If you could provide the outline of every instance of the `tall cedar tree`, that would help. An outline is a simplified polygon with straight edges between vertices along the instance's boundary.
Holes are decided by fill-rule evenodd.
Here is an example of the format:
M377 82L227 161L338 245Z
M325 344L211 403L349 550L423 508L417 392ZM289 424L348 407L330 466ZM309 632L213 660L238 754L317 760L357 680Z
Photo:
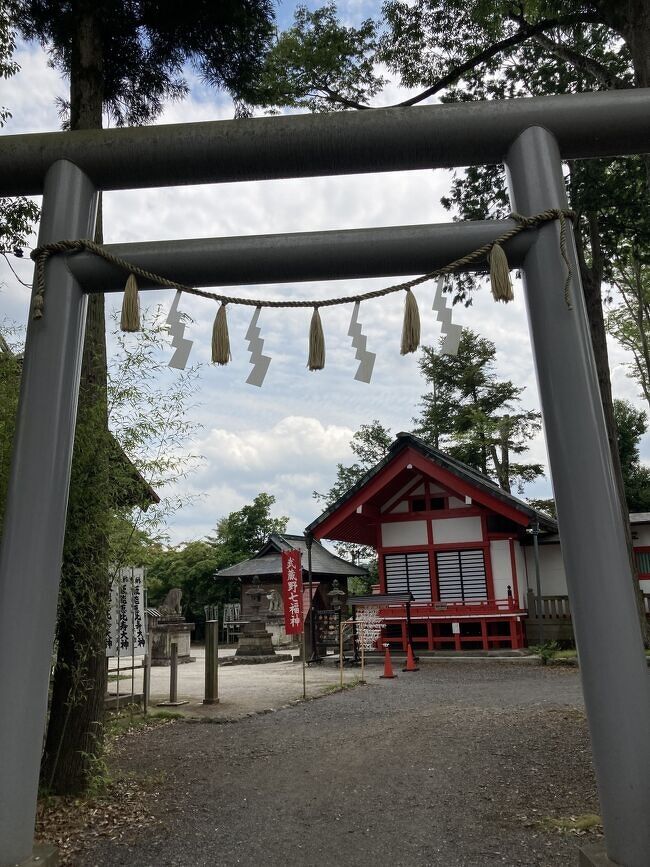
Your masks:
M510 493L513 486L522 494L524 484L543 475L543 465L535 463L519 463L513 458L528 451L528 441L542 428L539 412L517 409L524 389L516 386L509 380L500 380L494 370L496 351L494 343L467 329L463 329L457 355L442 355L431 347L423 347L419 361L421 371L431 390L421 398L422 415L416 420L416 433L432 444L490 477L504 490Z
M103 112L116 124L144 124L159 115L165 100L182 98L189 89L182 76L185 64L193 65L207 84L227 90L236 100L269 46L273 22L273 0L187 0L183 3L155 0L66 0L26 0L16 3L15 24L24 37L38 39L50 53L54 65L70 79L69 129L102 129ZM84 789L102 747L105 684L104 629L108 596L108 531L111 496L109 492L104 297L91 294L89 301L57 629L58 653L42 771L42 783L53 792L72 795ZM102 238L100 218L96 240Z

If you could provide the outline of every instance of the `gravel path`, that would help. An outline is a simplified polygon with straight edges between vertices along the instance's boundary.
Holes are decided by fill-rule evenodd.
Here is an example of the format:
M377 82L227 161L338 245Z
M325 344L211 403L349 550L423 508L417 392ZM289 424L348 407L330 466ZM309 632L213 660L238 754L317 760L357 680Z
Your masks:
M443 865L447 867L489 867L502 864L547 867L576 864L579 838L539 828L540 819L598 812L578 672L518 664L449 662L422 665L420 672L334 694L298 706L228 724L178 722L123 738L113 758L114 771L132 774L152 790L150 808L154 822L146 835L113 841L87 839L78 865L241 865L341 867Z

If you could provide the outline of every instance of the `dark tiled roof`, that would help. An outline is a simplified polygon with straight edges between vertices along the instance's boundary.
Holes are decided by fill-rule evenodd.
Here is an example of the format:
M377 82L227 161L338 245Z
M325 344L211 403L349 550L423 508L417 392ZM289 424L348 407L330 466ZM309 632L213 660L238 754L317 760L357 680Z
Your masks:
M288 550L301 550L303 571L307 572L307 547L304 536L300 535L273 533L257 554L252 558L216 572L214 577L251 577L255 575L281 575L281 552ZM351 563L331 553L319 541L312 541L312 575L364 576L368 574L365 568Z
M522 512L531 518L539 520L540 528L549 532L557 532L557 524L554 519L542 512L535 509L522 500L504 491L489 478L476 470L431 446L413 434L401 432L397 434L396 440L392 443L386 456L366 473L362 478L306 528L307 533L313 532L324 520L336 511L392 461L397 454L405 448L410 447L418 451L433 462L443 467L461 479Z

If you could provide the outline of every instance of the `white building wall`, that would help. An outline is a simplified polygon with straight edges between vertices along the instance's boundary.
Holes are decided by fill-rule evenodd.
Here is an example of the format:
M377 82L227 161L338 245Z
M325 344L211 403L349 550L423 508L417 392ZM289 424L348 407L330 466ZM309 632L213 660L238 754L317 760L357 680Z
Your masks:
M416 521L400 521L389 523L384 523L381 525L382 535L382 544L384 548L406 546L421 545L426 546L428 542L427 529L426 521L422 520Z
M527 592L526 569L526 564L524 550L519 542L515 541L515 560L517 575L520 606L526 609ZM528 577L530 579L530 573Z
M451 518L432 520L432 524L434 544L440 544L460 542L467 542L482 541L482 525L480 517L467 517L465 518Z
M650 525L641 525L635 524L631 527L633 535L633 541L634 545L639 547L646 546L650 546Z
M500 599L506 599L508 585L512 586L512 572L509 542L508 540L495 540L490 542L490 554L491 558L495 598Z
M568 592L560 545L560 544L539 545L540 578L542 595L567 595ZM536 592L536 581L534 551L534 546L526 546L525 551L530 587Z

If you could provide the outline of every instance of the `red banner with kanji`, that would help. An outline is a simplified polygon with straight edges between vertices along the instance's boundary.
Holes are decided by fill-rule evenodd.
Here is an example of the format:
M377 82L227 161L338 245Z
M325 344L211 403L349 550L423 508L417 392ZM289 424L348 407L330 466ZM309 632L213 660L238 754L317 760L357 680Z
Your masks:
M285 622L285 631L287 635L303 633L302 588L302 579L301 552L297 550L282 551L283 602Z

